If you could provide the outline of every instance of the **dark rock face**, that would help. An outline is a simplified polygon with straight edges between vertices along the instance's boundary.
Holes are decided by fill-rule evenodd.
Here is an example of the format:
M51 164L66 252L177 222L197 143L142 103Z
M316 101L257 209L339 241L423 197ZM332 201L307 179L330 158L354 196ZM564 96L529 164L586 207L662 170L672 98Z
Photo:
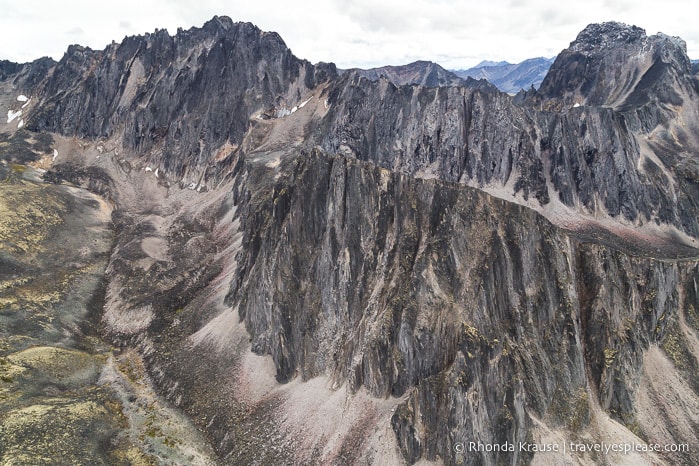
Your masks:
M54 60L48 57L44 57L33 62L24 64L18 64L3 60L0 61L0 82L6 81L11 78L12 83L18 86L20 92L35 88L41 85L47 74L51 73L53 68L57 64Z
M697 444L698 423L693 409L654 411L663 389L673 390L682 405L699 406L697 379L699 190L697 90L681 41L615 23L588 26L555 62L539 90L512 98L483 81L462 84L430 63L337 73L333 64L312 65L293 56L278 35L218 17L198 29L128 38L100 52L72 46L60 62L33 73L33 65L2 65L6 93L22 89L34 96L26 115L28 129L81 138L88 148L47 174L52 181L69 180L114 200L117 237L110 259L103 322L113 343L138 348L159 388L208 434L225 464L331 464L439 461L448 464L526 464L536 458L531 451L461 453L454 445L471 442L498 444L582 438L613 440ZM348 391L345 406L328 411L340 418L358 406L371 412L331 438L293 423L300 392L319 378ZM668 463L697 463L697 451L652 456ZM251 353L268 357L276 385L262 389L263 357L250 364ZM377 400L358 405L363 395L394 404L382 417ZM385 452L372 441L389 431ZM661 368L669 377L660 381L649 368Z
M621 112L601 107L587 106L554 113L535 111L528 105L516 106L509 97L491 89L406 87L398 87L389 82L367 82L353 76L346 76L330 88L328 100L333 105L320 125L318 143L329 152L346 154L412 175L469 183L478 186L494 184L509 187L510 195L536 199L542 207L553 200L583 212L602 212L634 222L658 221L675 225L681 230L696 237L699 233L699 225L693 213L697 207L697 180L694 176L697 147L694 116L675 126L677 112L661 105L648 104ZM695 103L697 95L687 87L688 94ZM697 113L688 103L687 114ZM672 129L666 130L660 125L670 125ZM649 139L642 136L654 131Z
M15 63L5 60L0 60L0 80L6 80L8 76L13 76L17 74L23 67L19 64Z
M581 32L573 43L557 57L539 90L539 95L546 99L552 99L551 105L571 105L575 103L599 106L609 106L623 110L636 109L650 102L660 105L682 105L682 95L686 92L693 93L691 83L691 64L686 54L686 44L680 39L659 34L648 38L643 29L618 23L591 24Z
M556 60L540 90L518 106L485 82L472 81L461 86L454 75L429 62L363 71L347 71L339 77L333 65L312 65L294 57L276 33L264 33L251 25L217 17L199 29L181 31L172 38L164 31L130 39L99 52L73 46L37 90L41 97L28 114L27 128L89 138L115 138L131 154L148 154L142 158L173 181L200 186L216 186L230 171L230 157L245 145L256 147L251 131L256 120L283 117L313 96L311 89L320 89L330 108L325 117L308 122L299 137L309 147L317 143L331 153L342 153L408 174L482 186L492 184L507 187L508 196L536 200L543 207L553 199L582 212L620 217L635 223L659 222L671 224L687 234L699 236L695 210L696 160L690 155L699 148L699 119L694 102L699 100L682 40L661 35L646 37L641 29L612 22L588 27ZM538 111L536 107L559 110L554 113Z
M698 270L696 260L668 263L657 259L633 257L622 251L578 240L556 229L536 213L459 185L395 175L372 166L316 152L289 161L288 176L259 192L241 197L269 200L241 213L247 254L229 295L232 305L238 306L252 337L253 351L272 355L281 383L297 376L307 380L325 373L379 396L410 396L397 409L391 421L404 457L411 463L423 458L457 464L462 460L452 443L469 439L494 444L525 442L532 423L526 413L575 431L587 426L591 417L586 387L593 387L602 409L631 424L634 418L634 399L644 349L662 342L672 319L697 305L681 291L692 287ZM469 459L468 464L516 463L532 459L526 455L485 455ZM251 179L266 180L269 176L251 174ZM253 165L251 171L269 169Z
M227 156L238 148L249 126L251 113L293 106L306 91L335 72L332 66L317 68L294 57L277 34L263 32L249 23L235 23L226 17L212 19L200 29L195 28L170 37L165 30L141 36L127 38L120 44L113 44L103 51L94 51L78 46L71 46L41 89L39 101L27 127L35 131L50 131L92 139L118 136L125 149L136 154L150 154L149 161L176 179L185 176L191 179L215 177L221 169L216 156ZM227 153L219 153L227 142Z

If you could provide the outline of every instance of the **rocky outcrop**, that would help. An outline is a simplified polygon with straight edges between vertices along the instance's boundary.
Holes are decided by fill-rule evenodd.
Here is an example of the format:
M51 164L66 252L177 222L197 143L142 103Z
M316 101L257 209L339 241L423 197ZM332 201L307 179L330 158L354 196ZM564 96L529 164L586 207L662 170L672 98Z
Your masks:
M124 150L134 154L148 154L147 161L172 178L199 183L220 176L222 162L238 149L249 126L249 117L256 112L283 112L301 102L306 93L335 72L333 66L317 67L294 57L277 34L263 32L250 23L234 23L227 17L216 17L199 29L181 30L173 38L164 30L142 36L128 37L120 44L111 44L103 52L72 45L41 88L27 127L35 131L49 131L91 139L118 138Z
M324 150L373 161L386 168L419 177L458 181L474 186L496 188L506 199L544 210L551 201L586 215L611 217L636 226L657 221L696 238L699 233L695 202L699 124L697 89L683 41L663 35L647 36L642 29L615 23L589 26L556 60L538 92L513 100L482 80L463 83L456 76L427 61L404 66L348 71L338 74L332 64L312 65L293 56L278 35L218 17L203 26L170 37L165 31L127 39L100 52L73 46L40 85L18 82L39 96L25 112L27 128L95 139L115 140L123 154L139 155L140 161L173 182L199 189L217 185L230 174L234 154L259 148L257 122L287 117L313 99L322 99L327 110L301 123L304 129L274 136L277 143L320 145Z
M539 199L543 205L549 202L545 176L541 171L541 161L536 152L535 140L529 132L533 125L523 110L514 106L508 96L488 86L484 89L474 89L462 87L430 88L419 86L398 87L387 81L370 82L349 76L329 89L330 110L320 123L318 143L328 152L344 154L413 176L465 183L506 185L511 182L517 185L515 190Z
M40 85L45 78L56 64L55 60L45 57L30 63L22 64L18 64L4 60L0 60L0 81L5 81L11 77L15 84L20 85L20 91L28 89L33 89Z
M461 185L432 180L417 180L348 159L315 152L286 160L282 178L271 185L246 184L247 189L264 190L240 196L254 201L240 210L245 255L238 258L241 265L228 298L231 305L237 307L252 338L252 351L272 355L280 383L299 377L305 380L325 374L380 397L409 395L391 419L404 457L410 462L423 458L457 464L465 459L452 449L454 442L472 440L490 444L528 442L532 415L552 426L581 432L590 426L593 399L605 410L632 426L635 413L634 400L644 351L667 340L671 324L698 304L689 291L698 277L696 258L667 263L663 258L638 258L616 249L592 244L560 231L533 211L498 200ZM532 458L524 454L474 455L465 464L518 463ZM249 181L271 178L254 172L269 168L252 165Z
M255 153L240 161L230 194L207 193L206 210L191 205L175 217L153 206L140 216L116 219L121 239L111 261L108 324L116 340L140 346L160 386L206 430L227 461L321 462L353 463L327 452L317 459L312 452L324 449L323 438L303 439L311 445L296 451L289 432L276 432L272 421L291 397L270 391L259 399L251 398L240 379L254 377L245 364L245 349L271 357L277 383L289 385L325 377L357 396L363 389L375 397L397 400L389 422L403 459L409 464L422 458L452 464L516 464L532 460L533 452L475 452L466 456L453 445L471 441L493 444L542 442L540 427L564 433L564 440L586 435L599 442L617 440L600 427L605 411L648 442L693 444L692 429L657 435L638 412L638 395L643 381L644 353L662 347L678 361L672 371L691 388L694 384L691 334L679 323L694 320L698 269L695 249L671 257L646 246L640 253L613 235L600 240L600 232L572 233L559 229L532 210L493 197L458 183L416 179L365 162L317 151L288 151L281 153ZM363 438L350 458L376 464L385 461L368 447ZM691 412L679 418L670 415L655 422L695 425ZM244 324L250 342L236 330L234 314ZM673 461L693 461L691 453L664 457ZM687 403L697 402L696 387L684 394ZM161 244L156 255L148 245Z
M561 105L586 105L607 106L619 109L636 108L652 101L657 104L682 105L682 95L690 90L691 63L686 54L686 44L681 39L660 34L646 37L644 29L619 23L591 24L582 31L571 45L558 56L539 90L541 97L555 100Z
M1 84L32 93L26 124L31 130L58 132L55 143L72 148L71 160L51 169L46 177L87 186L114 200L117 237L108 265L103 323L113 344L138 348L161 391L207 432L224 463L292 464L414 463L422 459L450 464L525 464L538 458L526 445L587 439L594 442L697 443L697 411L676 409L679 404L698 407L697 358L698 259L697 94L681 41L615 23L589 26L556 61L540 90L514 99L484 82L459 85L431 64L337 73L333 65L312 65L294 57L276 34L216 17L200 29L133 37L99 52L75 46L33 87L18 72ZM632 456L631 461L697 462L695 451ZM518 446L516 451L466 451L471 442ZM559 454L553 461L596 462L599 456ZM325 426L314 431L299 411ZM659 403L663 390L682 401ZM309 409L316 397L328 401L315 412ZM659 380L649 368L663 368L669 377ZM80 138L79 145L59 135Z

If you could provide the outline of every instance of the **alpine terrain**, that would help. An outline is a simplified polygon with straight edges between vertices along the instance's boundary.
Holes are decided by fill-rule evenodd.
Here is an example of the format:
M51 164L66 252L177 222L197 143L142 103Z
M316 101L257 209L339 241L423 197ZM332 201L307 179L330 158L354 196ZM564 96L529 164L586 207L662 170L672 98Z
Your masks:
M590 464L699 464L699 80L681 39L614 22L588 25L555 60L540 86L512 97L484 80L463 79L430 62L368 70L339 70L331 63L312 64L293 55L278 34L216 16L200 28L128 37L99 51L72 45L58 63L46 57L25 65L0 61L0 105L8 114L0 123L0 452L2 464L444 464L449 465Z
M512 94L516 94L522 90L529 90L531 87L538 88L545 77L550 67L553 62L552 58L537 57L525 60L520 63L514 64L506 62L496 62L484 61L472 68L454 71L455 75L465 78L470 77L476 79L486 79L504 92Z

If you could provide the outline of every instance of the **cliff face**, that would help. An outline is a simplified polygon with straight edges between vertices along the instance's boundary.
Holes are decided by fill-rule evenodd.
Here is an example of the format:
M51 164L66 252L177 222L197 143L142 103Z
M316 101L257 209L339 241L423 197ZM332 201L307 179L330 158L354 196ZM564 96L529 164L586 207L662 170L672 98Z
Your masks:
M115 344L138 348L160 390L208 434L224 463L372 463L519 464L537 461L600 463L595 453L556 453L468 451L469 442L492 444L595 442L698 445L699 418L699 398L698 252L697 89L680 41L614 23L590 26L558 57L539 91L512 98L483 82L457 83L425 66L371 73L353 70L338 74L333 65L312 65L294 57L277 35L217 17L199 29L129 38L100 52L72 46L59 63L44 63L43 74L30 65L1 64L3 103L16 110L15 93L31 95L24 113L27 131L8 121L9 141L21 140L34 152L35 132L53 132L57 150L47 179L72 181L110 198L117 206L112 218L118 235L109 261L103 320L105 332ZM687 463L699 461L696 451L608 456L608 461Z
M351 70L338 75L333 65L312 65L293 56L276 33L264 33L249 23L234 24L227 18L215 18L203 26L170 37L165 31L127 39L98 52L74 46L38 85L36 76L23 78L15 86L19 91L37 95L25 111L27 129L114 141L124 151L175 182L201 189L215 186L230 173L232 156L239 151L259 148L259 132L253 132L259 120L282 119L312 101L323 100L326 109L297 128L273 136L277 143L319 145L329 152L345 154L414 176L463 182L477 187L498 188L501 197L542 210L561 204L579 214L617 218L635 226L659 221L695 238L699 233L695 212L699 166L694 155L699 147L699 95L682 40L661 35L647 37L642 29L614 23L588 26L556 60L539 91L518 100L520 105L485 82L465 83L436 65L425 62L365 71Z
M635 402L644 350L669 338L692 338L676 328L677 319L692 312L697 303L692 291L697 277L696 259L667 262L666 258L637 258L612 247L592 244L559 230L536 213L460 185L431 180L417 180L346 159L315 153L289 161L288 176L249 199L269 199L263 204L241 214L245 257L229 296L230 304L236 306L252 337L252 350L273 356L279 382L328 374L335 380L346 381L354 392L362 386L375 396L406 397L390 419L403 455L410 463L421 458L467 464L529 461L532 455L473 455L467 459L452 449L455 442L479 441L489 444L532 442L532 416L554 429L596 432L591 422L596 405L632 426L636 418ZM693 444L697 435L690 430L675 434ZM259 180L272 178L272 173L250 175ZM251 172L270 169L252 165ZM683 373L692 384L692 372ZM685 420L696 427L690 414Z
M182 30L172 37L164 30L142 36L128 37L120 44L113 44L101 52L72 45L39 88L28 128L33 131L49 131L91 139L117 138L124 150L132 154L148 154L147 161L171 177L199 184L221 176L221 162L237 150L249 125L248 120L253 112L283 112L300 102L301 96L335 71L333 67L316 67L294 57L277 33L266 33L249 23L234 23L228 18L213 18L200 29Z
M699 225L696 221L698 169L696 155L696 93L690 93L686 104L667 113L662 107L648 104L626 111L596 106L569 107L559 112L540 112L531 107L537 100L518 106L506 95L493 90L463 87L431 88L417 86L397 87L387 80L370 82L354 75L331 86L328 92L329 112L319 124L316 141L328 152L345 154L414 176L462 182L476 187L497 188L498 195L512 201L524 203L540 211L554 211L560 204L584 216L609 216L638 226L657 221L674 226L680 231L695 237L699 234Z
M697 225L693 215L687 215L696 209L697 189L697 147L699 130L697 116L697 81L692 75L691 64L686 54L686 45L681 39L664 35L646 36L642 29L614 23L587 26L570 46L558 56L537 94L530 99L530 103L560 111L545 124L550 129L541 142L553 157L552 181L565 205L582 204L588 210L601 210L592 206L599 199L609 214L643 222L656 219L663 223L671 223L693 236L697 236ZM587 186L597 186L598 197ZM565 111L571 106L582 108Z

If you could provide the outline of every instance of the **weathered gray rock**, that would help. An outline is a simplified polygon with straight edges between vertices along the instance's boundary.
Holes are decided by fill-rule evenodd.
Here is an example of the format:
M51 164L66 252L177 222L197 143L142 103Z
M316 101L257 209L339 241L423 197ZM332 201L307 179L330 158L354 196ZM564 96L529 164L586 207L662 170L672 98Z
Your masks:
M422 458L452 464L523 464L535 458L531 451L462 453L453 447L459 442L510 443L541 441L545 438L610 440L611 418L622 423L612 440L696 444L699 421L691 409L678 412L676 405L699 406L697 347L699 198L697 89L681 41L615 23L589 26L556 61L539 91L513 99L484 82L457 85L430 66L338 73L332 64L312 65L294 57L276 34L216 17L200 29L133 37L99 52L75 46L39 80L29 78L33 65L1 66L8 73L2 88L23 89L37 98L27 112L28 128L83 139L89 147L47 174L53 181L68 179L113 199L117 237L110 259L103 323L114 344L139 348L158 387L211 437L224 463L386 463L388 450L410 465ZM321 378L348 390L346 405L331 412L343 415L357 410L363 394L395 405L390 416L361 418L334 438L304 430L293 420L299 391ZM677 401L657 416L649 407L663 388L678 394ZM263 381L265 368L250 364L251 352L269 358L275 381ZM699 460L693 451L651 458L669 463L693 463ZM381 426L392 432L385 451L375 449ZM663 367L669 378L655 379L647 368Z
M465 459L451 448L454 442L470 439L490 444L529 442L530 415L575 433L590 425L589 395L595 393L601 408L630 425L634 422L634 403L644 351L668 338L668 325L698 306L692 290L697 278L697 258L675 261L628 255L624 245L600 246L560 231L533 211L496 199L462 185L396 175L367 164L316 152L287 160L286 176L271 185L249 182L271 178L254 172L267 167L251 164L247 188L264 190L240 196L253 202L240 211L246 252L228 300L243 314L256 352L272 355L281 383L298 376L305 380L326 373L379 396L408 396L391 421L405 458L411 463L421 458L442 459L451 464L495 464L502 460L509 464L530 460L530 455L486 454Z
M196 186L215 186L230 172L232 155L241 149L256 120L286 116L321 89L330 108L327 114L308 123L313 127L300 136L307 146L319 145L329 152L349 155L415 176L462 182L477 186L503 186L512 200L534 198L542 208L553 199L582 213L615 217L637 224L659 221L695 237L699 234L696 218L697 164L695 154L699 146L696 84L683 41L660 34L648 37L641 29L616 23L589 26L557 59L538 92L514 101L483 81L464 83L447 71L427 62L364 71L352 70L338 75L333 65L314 65L294 57L276 33L264 33L248 23L233 23L227 18L215 18L203 26L170 37L165 31L127 39L100 52L73 46L40 84L28 78L21 85L41 96L26 118L29 129L83 137L117 139L123 150L136 155L172 180Z
M43 85L35 91L40 99L29 118L27 127L35 131L50 131L91 139L117 137L124 149L133 154L146 155L147 161L174 179L186 178L197 183L203 180L220 178L223 161L239 148L253 113L293 107L302 95L335 72L333 65L315 67L294 57L277 33L266 33L249 23L234 23L227 17L216 17L199 29L181 30L172 38L165 29L143 36L128 37L120 44L111 44L103 52L72 45Z

